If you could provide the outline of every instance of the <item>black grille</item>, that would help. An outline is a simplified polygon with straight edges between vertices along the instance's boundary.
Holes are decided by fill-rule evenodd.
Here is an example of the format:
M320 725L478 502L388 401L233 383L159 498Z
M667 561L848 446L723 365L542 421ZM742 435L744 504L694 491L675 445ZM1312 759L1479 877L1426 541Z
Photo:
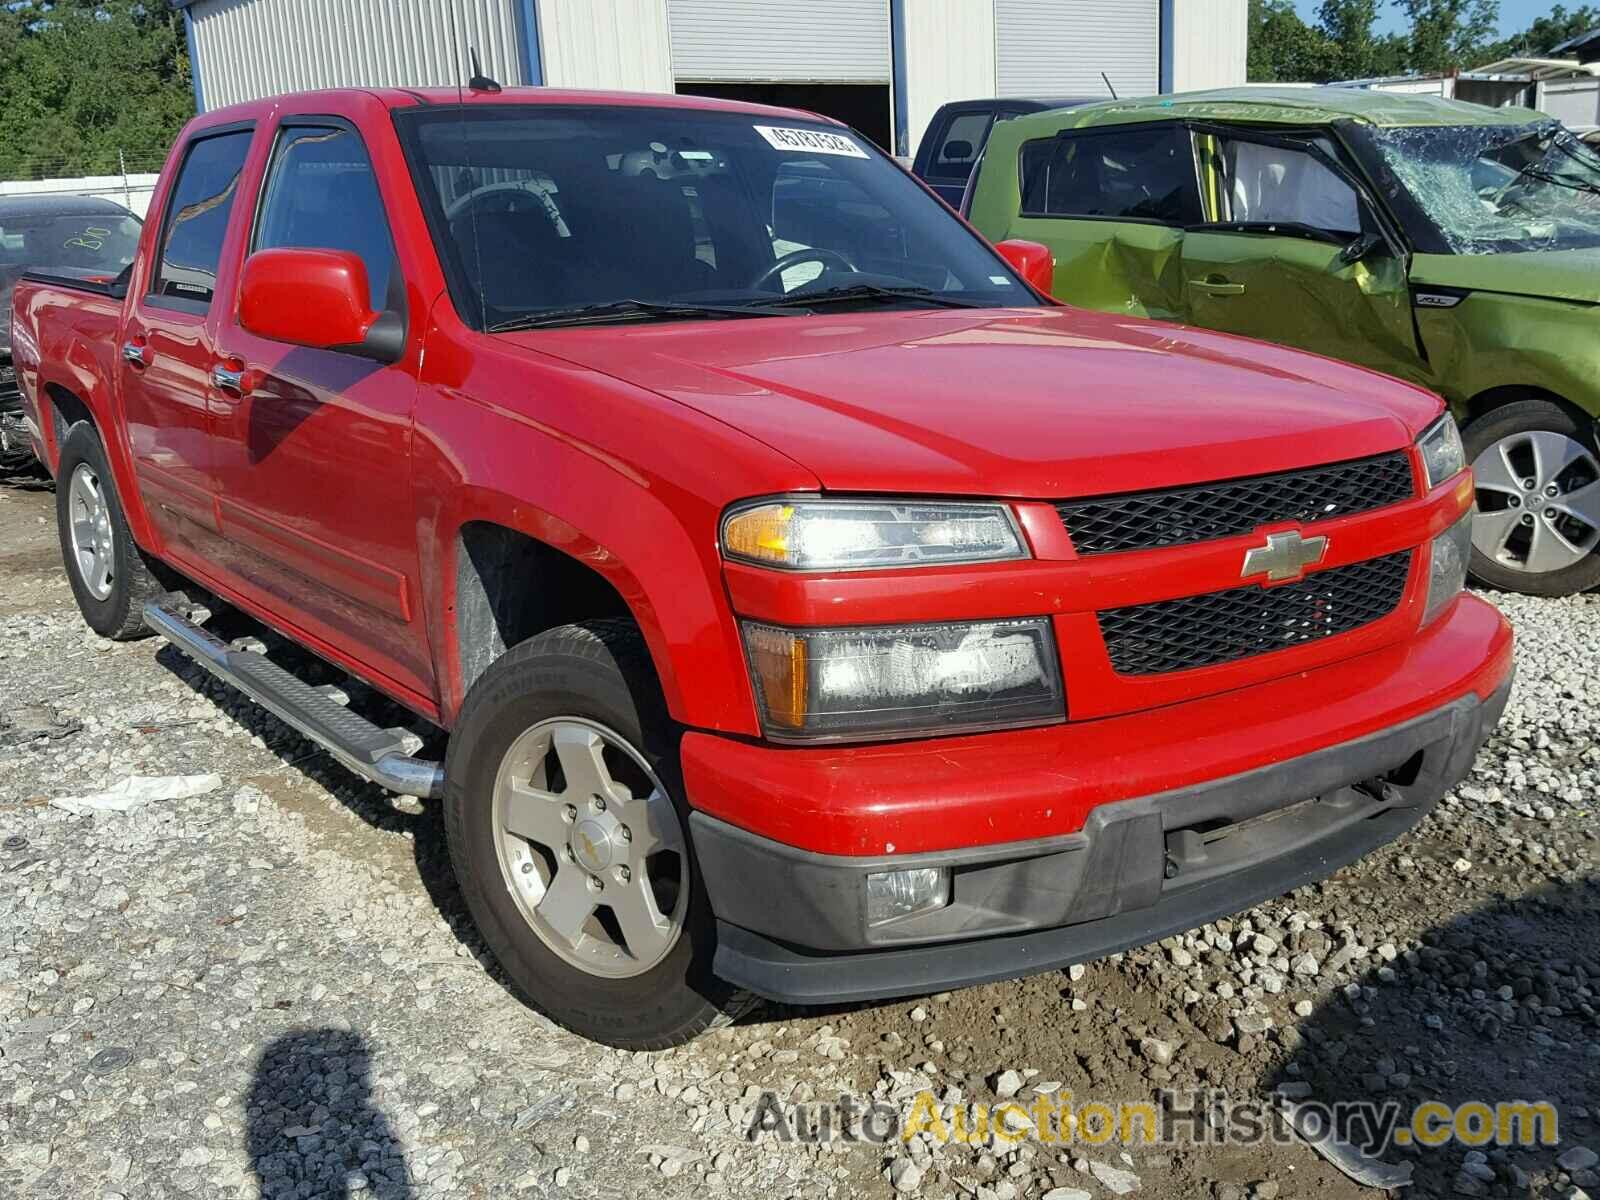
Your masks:
M1099 614L1100 627L1115 671L1140 676L1220 664L1354 630L1393 612L1402 597L1412 553L1408 551L1314 574L1298 582L1269 588L1255 585L1204 595L1104 611Z
M1059 503L1057 507L1079 553L1088 554L1182 545L1246 533L1268 523L1295 521L1305 523L1371 510L1407 499L1415 493L1408 454L1400 451L1382 456L1292 472L1189 487Z

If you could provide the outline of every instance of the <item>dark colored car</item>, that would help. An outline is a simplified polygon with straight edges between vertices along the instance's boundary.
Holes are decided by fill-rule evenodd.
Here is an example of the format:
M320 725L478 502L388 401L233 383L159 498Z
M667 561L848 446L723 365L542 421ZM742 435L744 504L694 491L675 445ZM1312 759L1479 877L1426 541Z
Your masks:
M142 223L129 210L106 199L63 195L59 197L0 197L0 311L8 315L0 321L0 471L15 471L28 465L33 458L11 361L10 303L13 286L24 271L35 267L91 276L116 277L133 259Z
M1026 114L1074 107L1090 102L1090 98L990 98L947 103L937 110L920 144L912 171L955 209L960 207L964 191L995 124Z

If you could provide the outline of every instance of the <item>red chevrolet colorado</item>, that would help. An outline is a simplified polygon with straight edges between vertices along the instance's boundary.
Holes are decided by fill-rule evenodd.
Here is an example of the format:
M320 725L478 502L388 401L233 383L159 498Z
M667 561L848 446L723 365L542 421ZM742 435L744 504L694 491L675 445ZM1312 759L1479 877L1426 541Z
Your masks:
M681 97L508 91L333 91L252 103L197 118L172 150L133 266L109 285L33 274L15 290L15 352L31 435L57 479L63 558L86 621L109 638L156 631L362 774L397 792L442 798L453 862L482 935L528 1001L577 1031L617 1045L655 1048L687 1039L756 994L801 1004L911 994L1060 967L1184 930L1327 874L1414 825L1465 772L1505 703L1513 665L1510 628L1492 606L1461 592L1473 491L1454 425L1434 395L1333 361L1221 335L1074 310L1046 299L1050 260L1027 242L991 248L894 163L848 129L800 112ZM257 619L449 732L440 763L245 643L226 643L202 624L218 601Z

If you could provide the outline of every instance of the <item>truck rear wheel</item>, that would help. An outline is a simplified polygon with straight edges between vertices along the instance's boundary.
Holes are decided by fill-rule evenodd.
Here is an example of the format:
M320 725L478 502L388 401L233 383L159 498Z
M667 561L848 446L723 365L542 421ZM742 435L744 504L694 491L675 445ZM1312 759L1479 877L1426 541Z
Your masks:
M143 604L166 594L130 533L100 438L91 424L82 421L71 428L63 444L57 471L57 503L58 531L67 575L79 608L87 624L100 636L116 640L131 640L149 635L142 621Z
M713 976L714 922L695 870L678 767L676 739L642 638L628 622L602 621L550 630L513 649L489 668L470 691L449 745L446 775L446 823L452 859L469 907L483 936L525 1001L562 1025L593 1040L628 1049L655 1049L683 1043L744 1005L734 989Z

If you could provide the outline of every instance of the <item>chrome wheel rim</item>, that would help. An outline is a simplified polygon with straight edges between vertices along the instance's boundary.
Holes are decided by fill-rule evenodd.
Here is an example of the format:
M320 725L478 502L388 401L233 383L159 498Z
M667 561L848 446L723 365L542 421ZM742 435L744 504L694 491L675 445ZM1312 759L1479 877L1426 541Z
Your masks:
M95 599L103 601L110 596L114 582L114 541L106 495L97 474L86 462L75 468L68 486L69 535L74 565L81 581Z
M503 878L525 921L547 947L569 964L589 974L617 979L642 974L660 963L678 942L686 916L690 888L683 830L671 797L639 752L614 730L582 718L562 717L540 722L518 737L503 760L495 781L491 820Z
M1473 523L1473 547L1496 564L1529 574L1551 573L1575 565L1600 546L1600 463L1584 444L1564 434L1550 431L1530 431L1504 437L1484 450L1473 462L1479 509Z

